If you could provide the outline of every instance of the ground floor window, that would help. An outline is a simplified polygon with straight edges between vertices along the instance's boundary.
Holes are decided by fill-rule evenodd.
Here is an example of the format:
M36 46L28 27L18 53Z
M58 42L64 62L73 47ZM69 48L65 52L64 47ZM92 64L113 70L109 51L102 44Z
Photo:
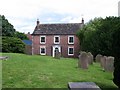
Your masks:
M44 46L40 47L40 55L46 55L46 48L47 47Z
M74 55L74 47L68 47L68 55Z

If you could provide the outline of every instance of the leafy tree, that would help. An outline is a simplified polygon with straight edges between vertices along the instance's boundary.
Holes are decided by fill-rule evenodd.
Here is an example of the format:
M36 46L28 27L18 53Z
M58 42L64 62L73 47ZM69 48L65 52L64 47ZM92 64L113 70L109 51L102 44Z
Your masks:
M115 60L114 65L115 69L114 70L114 75L113 73L114 77L113 81L120 89L120 40L119 42L120 38L120 24L119 22L116 26L116 28L113 34L113 45L112 43L114 57L116 57ZM119 21L120 19L120 18L118 19Z
M97 37L98 37L96 33L96 30L99 29L97 28L101 26L101 23L103 19L101 18L95 18L94 20L90 20L90 22L85 25L82 29L77 32L77 36L78 36L80 40L80 44L81 50L87 51L91 51L94 55L99 51L98 48L99 46L98 45L99 41Z
M12 24L9 23L7 19L6 20L4 14L2 17L2 36L5 36L14 37L15 33L15 30Z
M25 44L23 43L21 39L13 37L2 37L2 50L3 52L7 52L20 53L24 53Z
M0 21L1 23L2 21L2 36L13 37L20 38L21 40L28 39L26 35L23 33L19 32L15 30L13 25L9 23L7 19L6 19L4 15L2 15Z
M0 17L1 17L0 20L0 24L2 24L2 26L0 30L2 29L2 37L3 35L2 40L2 45L0 42L0 49L1 49L2 49L2 51L3 52L7 52L20 53L24 53L24 50L25 46L23 42L20 40L27 39L28 39L26 35L23 33L21 33L15 30L13 25L9 23L7 19L6 19L4 15L3 15L1 16ZM1 50L0 50L0 51L1 53Z
M23 33L16 31L15 33L15 37L20 38L22 40L28 40L28 37Z
M95 18L95 19L90 21L89 23L85 25L85 27L80 30L77 34L77 35L79 38L81 42L82 50L88 51L92 52L95 57L98 54L107 55L105 56L110 56L110 55L115 57L115 61L114 65L115 67L114 74L114 78L113 80L116 85L120 87L120 40L119 42L120 38L120 17L106 17L105 19L99 18ZM82 42L81 40L82 38Z

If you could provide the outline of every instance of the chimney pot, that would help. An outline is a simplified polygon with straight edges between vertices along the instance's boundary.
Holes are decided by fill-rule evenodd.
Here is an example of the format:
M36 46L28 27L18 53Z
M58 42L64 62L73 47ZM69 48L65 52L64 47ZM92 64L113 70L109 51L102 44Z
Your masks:
M37 25L39 25L39 19L37 19Z

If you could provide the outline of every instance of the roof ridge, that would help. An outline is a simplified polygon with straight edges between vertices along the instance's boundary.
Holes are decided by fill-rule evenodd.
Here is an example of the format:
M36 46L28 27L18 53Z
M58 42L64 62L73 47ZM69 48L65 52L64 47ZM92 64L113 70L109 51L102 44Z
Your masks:
M81 23L44 23L39 25L53 25L62 24L60 25L67 24L83 24Z

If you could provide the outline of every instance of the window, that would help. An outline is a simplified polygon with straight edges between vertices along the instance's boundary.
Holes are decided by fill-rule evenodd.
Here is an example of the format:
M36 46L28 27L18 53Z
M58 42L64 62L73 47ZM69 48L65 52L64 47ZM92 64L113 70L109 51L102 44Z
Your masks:
M40 47L40 55L46 55L46 48L47 47L44 46Z
M74 55L74 47L68 47L68 55Z
M59 44L60 42L60 36L54 36L54 44Z
M74 36L68 36L68 44L74 44Z
M46 42L46 36L40 36L40 42L41 44L45 44Z

